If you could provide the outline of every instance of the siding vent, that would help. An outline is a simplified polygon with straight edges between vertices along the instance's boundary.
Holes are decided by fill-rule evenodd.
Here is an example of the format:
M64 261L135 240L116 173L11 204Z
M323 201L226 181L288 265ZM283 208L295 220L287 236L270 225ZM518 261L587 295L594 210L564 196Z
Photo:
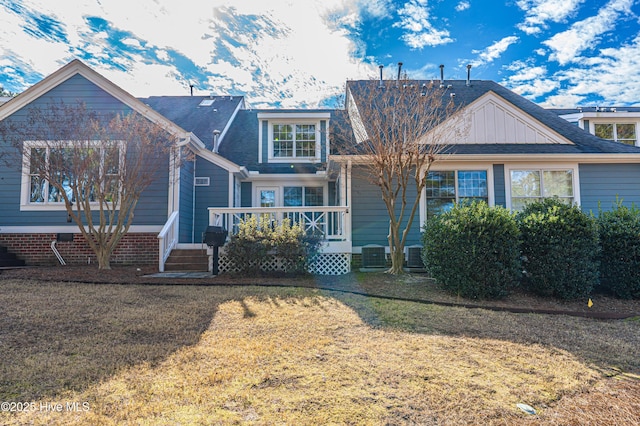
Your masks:
M383 246L373 245L369 245L362 247L362 268L382 268L386 267L386 262L385 249Z
M195 177L194 184L196 186L210 186L210 177Z

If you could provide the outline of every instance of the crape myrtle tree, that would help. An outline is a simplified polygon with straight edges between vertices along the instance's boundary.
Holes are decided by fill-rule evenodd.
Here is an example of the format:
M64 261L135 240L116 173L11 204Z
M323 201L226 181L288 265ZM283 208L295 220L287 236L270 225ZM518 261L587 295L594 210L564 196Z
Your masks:
M28 173L30 203L61 203L97 258L99 269L110 269L110 257L132 224L135 208L143 192L154 180L158 171L168 168L170 163L177 160L176 139L159 124L154 123L135 112L112 114L102 114L88 109L84 103L72 104L52 103L42 108L33 107L27 111L25 120L5 120L0 123L0 137L7 143L11 144L19 155L19 160L12 159L14 165L21 167L23 173Z
M346 123L333 130L339 140L355 139L356 143L343 145L339 150L353 158L352 163L361 167L370 183L379 187L389 220L388 244L390 248L391 266L388 272L394 274L403 273L404 250L420 201L430 168L441 156L452 138L459 138L466 128L465 121L460 109L456 105L450 89L438 82L410 80L399 75L397 80L376 80L347 82ZM351 137L345 132L354 132ZM409 196L413 192L415 198Z

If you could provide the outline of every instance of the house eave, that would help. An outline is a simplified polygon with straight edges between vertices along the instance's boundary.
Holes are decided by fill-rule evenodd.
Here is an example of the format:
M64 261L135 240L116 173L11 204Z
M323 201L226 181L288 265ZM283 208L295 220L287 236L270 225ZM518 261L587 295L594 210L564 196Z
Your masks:
M136 98L132 95L86 65L78 59L75 59L29 88L10 101L0 106L0 121L8 117L77 74L82 76L111 95L118 100L151 121L161 126L171 133L180 136L187 134L185 130L180 127Z
M640 163L640 153L623 153L563 154L559 154L554 154L447 154L441 155L437 158L436 162L484 162L500 163L523 162L568 162L591 163ZM350 160L354 165L370 163L370 156L366 155L335 155L330 158L337 163L346 163Z

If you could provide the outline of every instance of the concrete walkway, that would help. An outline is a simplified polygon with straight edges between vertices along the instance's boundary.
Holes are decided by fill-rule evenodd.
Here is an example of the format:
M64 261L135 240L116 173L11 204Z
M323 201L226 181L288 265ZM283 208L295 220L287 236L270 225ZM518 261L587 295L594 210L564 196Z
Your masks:
M175 271L171 272L165 272L157 273L149 275L144 275L144 277L161 278L187 278L191 279L204 278L210 278L213 276L211 272L205 271Z

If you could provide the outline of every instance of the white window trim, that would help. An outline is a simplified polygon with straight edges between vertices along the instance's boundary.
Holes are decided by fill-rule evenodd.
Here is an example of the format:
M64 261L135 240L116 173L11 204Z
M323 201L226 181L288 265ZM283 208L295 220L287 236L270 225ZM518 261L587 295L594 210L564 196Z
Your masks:
M512 164L505 164L504 169L505 177L505 199L506 207L510 210L512 209L511 170L529 170L552 171L561 171L572 170L573 174L573 204L580 205L579 165L575 163L535 164L537 163L516 163Z
M606 120L599 120L589 119L589 133L595 135L595 126L605 124L613 124L613 131L614 139L608 139L616 142L623 143L618 141L617 134L617 129L616 125L621 124L631 124L635 126L635 138L636 138L634 146L639 146L640 140L638 133L638 121L628 120L623 119L617 120L613 118Z
M290 180L292 181L265 182L259 182L259 186L253 184L253 207L260 207L260 190L267 190L276 189L276 207L284 207L284 188L293 186L298 187L323 187L323 206L328 206L328 194L329 196L328 183L325 181L319 182L296 180ZM315 206L308 206L312 209Z
M284 119L280 119L276 120L268 120L268 162L273 163L292 163L290 162L317 163L321 161L321 132L320 128L321 122L320 120ZM295 157L296 148L294 141L293 156L289 157L275 157L274 155L273 126L278 125L315 125L315 154L311 157Z
M455 173L456 185L458 180L457 173L459 171L486 171L487 175L487 188L488 206L495 206L494 176L493 173L493 163L489 164L485 163L479 164L443 163L432 166L429 171L431 172L454 171ZM427 219L426 194L426 188L423 188L420 201L419 212L420 226L424 225ZM457 188L456 186L456 199L458 199Z
M34 203L30 202L30 163L25 153L33 148L45 148L49 147L54 143L61 143L58 141L25 141L23 145L22 163L21 184L20 207L20 211L66 211L66 207L64 202L53 203L55 202ZM126 144L122 141L110 141L117 143L119 147L120 159L120 167L124 166L125 150ZM90 206L99 206L99 202L91 202ZM73 143L69 141L69 146Z

